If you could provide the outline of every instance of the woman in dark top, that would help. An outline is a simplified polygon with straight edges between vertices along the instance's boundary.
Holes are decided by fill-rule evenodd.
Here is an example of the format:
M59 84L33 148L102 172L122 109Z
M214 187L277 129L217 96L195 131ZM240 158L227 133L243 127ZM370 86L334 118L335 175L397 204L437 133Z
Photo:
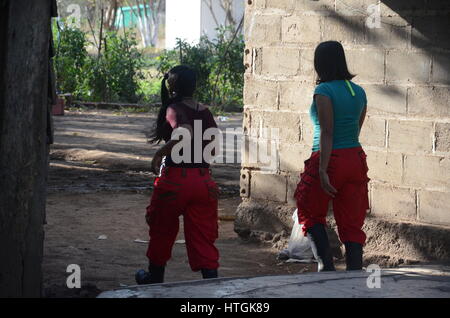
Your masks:
M166 263L171 257L171 251L179 230L179 216L184 215L184 231L189 263L193 271L201 271L203 278L218 278L219 256L218 251L214 244L218 236L218 187L211 177L208 162L203 156L203 152L208 142L203 141L203 133L209 128L217 128L213 116L207 107L197 102L193 98L196 85L196 76L193 70L185 66L176 66L167 73L162 81L161 94L162 104L152 136L152 142L158 143L165 140L165 144L157 151L152 161L152 171L159 175L155 180L153 193L150 204L147 208L146 219L149 229L150 239L147 254L149 261L149 272L141 270L136 273L136 280L138 284L162 283L164 278L164 271ZM180 141L172 137L172 133L180 132L184 129L183 137L188 139ZM187 146L177 152L174 148L187 141ZM168 81L169 90L165 87ZM196 129L201 125L201 130Z
M303 225L303 231L310 239L314 253L319 265L318 270L335 270L325 227L329 201L333 200L333 211L337 226L340 240L345 244L347 270L355 270L362 269L362 258L363 248L366 238L362 228L368 207L368 184L366 155L359 142L359 134L365 118L367 103L366 95L363 89L351 81L354 76L348 72L343 46L338 42L328 41L319 44L315 51L314 63L318 78L310 111L310 115L314 125L314 137L311 157L305 161L305 167L295 193L298 211L299 223Z

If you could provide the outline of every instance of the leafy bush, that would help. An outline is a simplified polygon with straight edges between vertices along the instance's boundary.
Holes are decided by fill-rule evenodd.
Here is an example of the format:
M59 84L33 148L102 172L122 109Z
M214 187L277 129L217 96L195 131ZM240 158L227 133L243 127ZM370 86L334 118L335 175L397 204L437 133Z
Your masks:
M136 48L137 43L134 37L127 35L124 37L119 37L115 32L110 32L105 36L103 50L100 55L96 56L90 57L86 68L86 88L88 92L87 96L82 96L86 99L94 101L114 101L136 103L139 98L137 93L139 86L137 81L143 77L141 70L143 64L142 55Z
M179 64L189 65L198 72L197 98L203 102L211 104L218 111L242 111L243 79L244 70L243 61L244 42L242 35L232 38L233 30L229 28L218 29L218 38L212 41L203 36L196 46L183 41L178 41L178 48L173 50L167 50L158 56L144 59L142 52L136 48L137 43L135 38L129 34L121 37L115 32L107 32L102 40L102 49L99 55L89 55L87 51L88 43L85 32L70 27L64 23L58 29L54 23L54 29L56 46L55 67L58 91L64 93L71 93L78 99L89 101L122 102L134 103L139 102L153 103L159 101L160 88L162 75L173 67ZM155 68L159 74L157 78L150 76L144 76L144 68Z
M178 40L177 49L164 51L156 60L155 65L161 76L168 71L174 66L180 64L184 64L189 66L196 70L197 74L197 87L196 98L212 105L216 105L225 110L241 110L243 103L242 97L243 95L244 70L243 60L244 42L242 34L232 39L232 29L228 28L219 28L217 40L211 41L206 37L202 37L198 44L192 45L184 41Z
M138 82L139 86L138 90L138 94L140 98L140 101L146 103L155 103L160 102L161 79L157 78L156 79L149 76L148 76Z
M141 52L136 47L137 43L134 37L128 34L123 37L119 37L116 32L107 32L102 40L102 50L99 55L94 56L88 55L86 48L88 44L85 33L80 30L72 28L64 23L58 29L56 46L55 69L58 91L65 93L72 93L75 97L88 101L125 102L134 103L139 99L138 91L139 87L138 81L142 78L142 72L143 60Z
M53 25L54 39L56 39L56 49L54 62L57 88L58 92L70 92L78 96L82 87L81 83L83 82L85 65L88 55L85 47L87 43L85 35L83 32L77 29L71 28L64 24L60 28L55 22Z

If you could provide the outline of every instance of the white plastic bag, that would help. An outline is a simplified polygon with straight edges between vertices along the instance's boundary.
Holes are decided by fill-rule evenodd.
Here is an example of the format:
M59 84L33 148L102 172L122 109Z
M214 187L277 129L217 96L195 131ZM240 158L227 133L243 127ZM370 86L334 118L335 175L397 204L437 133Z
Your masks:
M296 208L292 216L294 223L288 245L287 249L280 251L278 258L281 259L286 260L286 262L294 262L311 263L315 262L314 256L311 247L308 237L304 236L302 229L298 221L298 214Z

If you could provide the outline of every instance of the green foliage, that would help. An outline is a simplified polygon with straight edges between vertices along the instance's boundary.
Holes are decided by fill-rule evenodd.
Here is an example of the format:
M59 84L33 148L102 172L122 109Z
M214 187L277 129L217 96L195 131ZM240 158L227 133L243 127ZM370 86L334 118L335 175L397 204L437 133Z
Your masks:
M87 47L86 34L79 30L71 28L64 24L59 29L56 36L57 40L56 45L55 68L58 91L65 93L72 93L75 97L88 101L123 102L136 103L139 99L139 80L143 78L141 70L143 65L143 58L141 53L136 47L137 43L134 37L128 34L120 38L116 32L107 32L102 40L102 49L99 55L88 55L86 48Z
M158 77L158 79L152 78L147 77L139 81L138 95L140 96L140 101L146 103L155 103L160 102L161 81Z
M139 87L138 80L144 77L141 70L143 64L142 55L136 48L136 39L127 34L125 37L120 37L114 32L110 32L105 35L103 50L99 56L90 57L86 70L86 80L85 85L88 92L86 96L82 96L86 99L94 101L125 102L136 103L139 98L137 93Z
M85 35L81 30L71 28L64 24L59 28L55 21L53 25L54 40L56 38L56 52L54 62L57 87L58 92L70 92L76 95L80 94L81 87L80 83L82 83L84 76L84 69L88 55L85 48L87 43Z
M156 59L155 66L161 75L167 72L174 66L181 64L188 65L197 71L197 98L202 101L212 105L216 105L225 110L241 110L243 103L242 97L243 93L244 71L243 59L244 43L243 36L239 35L234 39L232 39L232 29L228 28L218 28L218 40L210 41L207 37L202 37L198 44L192 45L184 41L178 40L177 49L165 51Z
M150 103L158 102L160 98L161 80L162 75L176 65L183 64L191 66L197 73L197 97L200 101L214 105L215 112L242 110L243 80L244 69L243 60L244 41L242 35L232 38L233 30L229 28L218 29L218 37L214 42L203 36L198 44L192 45L183 41L178 41L178 49L165 51L160 55L153 57L149 56L145 58L137 46L136 38L128 33L120 37L117 32L107 32L102 38L102 48L100 54L88 54L89 43L84 32L70 27L63 22L59 28L54 22L53 28L56 50L55 67L58 91L62 93L72 93L76 99L87 101L120 102L135 103L139 102ZM150 75L148 69L156 69L158 74Z

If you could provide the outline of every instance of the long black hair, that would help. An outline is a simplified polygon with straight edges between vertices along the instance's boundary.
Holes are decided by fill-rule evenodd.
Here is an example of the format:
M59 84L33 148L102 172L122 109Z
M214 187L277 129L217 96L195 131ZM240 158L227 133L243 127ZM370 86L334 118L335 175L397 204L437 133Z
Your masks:
M334 41L327 41L321 43L316 47L314 55L314 66L318 76L316 83L319 84L325 82L336 80L351 80L355 75L351 74L348 70L344 51L343 47L340 42Z
M184 65L180 65L172 68L169 72L165 74L161 84L161 99L162 105L159 111L156 123L152 131L150 141L153 143L158 143L163 140L167 142L171 138L172 128L166 120L166 112L169 105L180 102L187 97L192 97L196 88L196 74L194 70ZM167 87L166 83L168 81L169 89Z

